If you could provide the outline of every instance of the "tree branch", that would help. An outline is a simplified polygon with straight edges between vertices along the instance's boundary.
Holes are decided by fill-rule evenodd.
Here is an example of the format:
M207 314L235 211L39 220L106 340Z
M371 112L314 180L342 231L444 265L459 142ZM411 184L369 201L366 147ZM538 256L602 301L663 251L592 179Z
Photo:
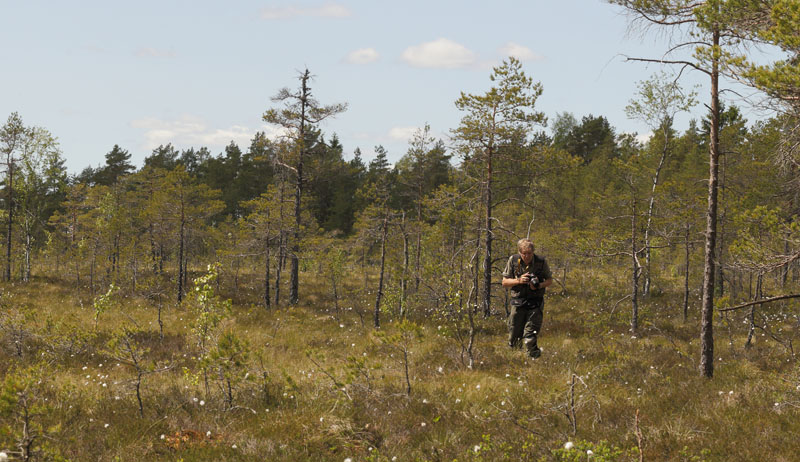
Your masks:
M753 301L727 308L716 310L722 312L732 311L750 306L763 304L775 301L783 300L787 299L800 298L800 294L793 294L789 295L785 295L769 298Z
M682 65L686 67L691 67L698 71L702 72L710 76L712 74L707 70L703 69L694 63L688 61L674 60L654 59L644 58L626 57L626 61L634 61L654 63L665 64L678 64Z

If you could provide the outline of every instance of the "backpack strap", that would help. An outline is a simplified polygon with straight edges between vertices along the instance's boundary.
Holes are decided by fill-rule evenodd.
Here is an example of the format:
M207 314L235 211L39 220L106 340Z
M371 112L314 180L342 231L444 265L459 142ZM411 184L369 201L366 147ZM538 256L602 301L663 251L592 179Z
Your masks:
M521 271L521 255L516 253L513 257L512 264L512 268L514 268L514 272L515 276L517 274L517 270Z

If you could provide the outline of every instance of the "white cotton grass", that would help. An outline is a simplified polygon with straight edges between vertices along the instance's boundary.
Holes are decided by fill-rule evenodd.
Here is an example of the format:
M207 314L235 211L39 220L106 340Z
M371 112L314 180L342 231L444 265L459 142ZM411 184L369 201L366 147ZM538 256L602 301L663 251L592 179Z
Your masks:
M564 448L565 450L569 450L573 448L574 446L574 444L570 441L569 441L565 443Z
M4 451L0 451L0 461L7 461L9 458L8 454Z

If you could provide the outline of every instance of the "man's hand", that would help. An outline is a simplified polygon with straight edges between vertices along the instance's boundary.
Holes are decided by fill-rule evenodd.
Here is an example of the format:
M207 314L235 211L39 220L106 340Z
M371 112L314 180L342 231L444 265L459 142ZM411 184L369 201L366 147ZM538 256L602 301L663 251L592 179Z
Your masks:
M519 279L520 284L529 284L530 282L530 276L527 272L526 274L521 275Z

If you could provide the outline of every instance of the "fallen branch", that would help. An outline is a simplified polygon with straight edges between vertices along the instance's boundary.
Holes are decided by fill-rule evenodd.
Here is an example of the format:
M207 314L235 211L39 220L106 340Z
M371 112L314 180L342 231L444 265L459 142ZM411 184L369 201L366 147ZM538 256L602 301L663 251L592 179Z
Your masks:
M758 305L781 300L796 298L800 298L800 294L792 294L790 295L786 295L769 298L767 298L749 302L731 307L727 308L716 310L720 312L724 312L736 310L755 305Z
M616 302L613 307L610 313L610 316L614 316L613 315L618 305L625 300L632 297L630 296L632 295L628 294L621 299Z

